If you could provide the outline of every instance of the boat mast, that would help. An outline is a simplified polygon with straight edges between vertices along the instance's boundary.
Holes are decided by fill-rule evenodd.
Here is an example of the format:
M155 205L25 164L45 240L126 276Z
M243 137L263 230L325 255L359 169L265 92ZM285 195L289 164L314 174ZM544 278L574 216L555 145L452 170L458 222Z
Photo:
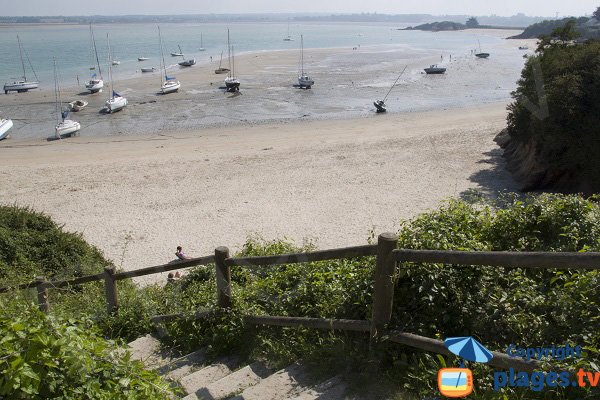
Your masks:
M303 35L301 35L301 76L304 76L303 65L303 59L304 61L303 54Z
M230 37L229 28L228 30L228 61L229 73L229 77L232 77L232 73L231 56L231 52Z
M234 79L235 77L235 69L234 52L234 48L232 44L231 48L232 58L232 68L231 75Z
M55 88L55 109L57 117L57 123L59 122L58 117L59 114L61 114L61 110L59 108L59 101L60 103L59 96L58 79L57 72L56 59L57 58L53 57L54 70Z
M165 80L166 78L166 68L162 43L162 38L160 28L160 26L158 26L159 40L159 47L161 55L162 65L164 68ZM163 82L162 73L163 72L159 73L160 77L161 86L162 88ZM162 69L160 65L158 69Z
M90 22L90 31L93 45L99 74L100 74L100 79L103 79L100 65L95 40L92 27L92 25Z
M22 50L22 48L19 35L17 35L19 49L21 62L22 63L23 75L24 81L27 81L25 69L23 57Z
M384 103L385 101L398 81L405 71L407 67L406 65L403 70L396 80L387 93L383 100Z
M112 65L112 60L110 42L109 37L109 33L107 33L108 53L109 76L109 88L110 90L109 99L113 99L113 86Z

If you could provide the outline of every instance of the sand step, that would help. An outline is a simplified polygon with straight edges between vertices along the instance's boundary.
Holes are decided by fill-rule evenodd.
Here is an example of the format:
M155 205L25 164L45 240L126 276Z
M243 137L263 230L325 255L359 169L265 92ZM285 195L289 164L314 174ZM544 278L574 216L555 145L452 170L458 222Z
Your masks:
M206 349L201 349L182 357L173 359L173 360L157 369L157 372L162 375L171 380L176 381L192 373L200 367L202 366L206 359Z
M285 399L297 395L306 390L312 385L307 372L301 362L297 362L263 379L257 384L246 389L240 394L230 400L276 400Z
M232 370L238 365L238 359L235 357L227 357L179 379L179 383L186 393L190 394L194 393L200 389L206 387L224 377L232 373Z
M198 399L211 400L215 400L226 399L234 395L251 386L255 385L263 379L270 375L272 372L266 365L260 362L256 362L239 369L224 377L219 380L184 397L184 400L194 400Z
M340 376L336 376L319 384L313 388L310 388L289 399L292 400L336 400L345 399L344 395L347 388L347 385Z
M132 360L141 360L147 369L156 369L171 362L175 354L172 350L162 350L159 340L149 334L133 341L128 344Z

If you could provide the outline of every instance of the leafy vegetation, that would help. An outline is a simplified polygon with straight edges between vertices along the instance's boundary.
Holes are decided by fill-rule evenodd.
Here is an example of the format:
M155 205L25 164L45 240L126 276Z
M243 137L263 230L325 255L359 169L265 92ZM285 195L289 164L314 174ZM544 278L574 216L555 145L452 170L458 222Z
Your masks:
M600 41L590 41L576 45L571 42L577 35L573 21L565 26L557 29L550 36L542 38L535 55L528 58L513 96L514 102L509 106L508 131L513 149L518 146L525 150L525 154L514 157L515 166L527 179L526 189L549 189L570 192L597 193L600 189L600 170L598 162L600 151L599 131L600 121Z
M227 312L212 312L204 319L196 319L192 314L202 310L215 310L216 290L214 265L197 267L184 279L172 285L138 288L125 282L119 282L120 309L117 315L107 315L104 309L102 285L86 284L85 290L51 291L52 317L46 318L30 309L25 314L15 298L2 304L2 310L14 310L0 324L6 331L15 323L38 328L41 335L60 336L69 325L78 336L92 326L106 336L129 340L151 331L149 316L182 311L191 317L159 325L158 331L165 344L187 352L205 346L212 357L236 353L250 359L265 359L278 368L301 358L311 364L315 373L325 377L333 371L346 373L355 391L372 391L380 398L407 398L406 391L417 396L437 396L436 375L439 368L459 365L456 358L425 353L408 347L385 342L373 349L365 333L331 332L310 329L255 326L244 323L243 315L248 314L363 319L370 319L375 261L373 256L355 259L286 265L275 267L234 268L232 272L234 309ZM501 351L512 343L522 346L536 346L568 343L585 346L585 357L560 364L552 363L552 368L572 370L580 367L596 372L600 363L600 333L597 328L600 321L599 271L537 270L419 264L401 264L397 280L391 328L435 338L469 335L476 337L490 349ZM450 200L439 208L402 223L399 233L399 246L404 248L458 250L573 251L600 251L600 207L595 198L545 194L528 197L507 195L492 203L472 195L469 200ZM475 397L479 399L592 399L599 393L589 389L545 389L540 393L521 388L492 391L492 370L486 366L470 365L477 380ZM251 237L238 255L251 256L314 250L311 242L298 246L288 241L267 241ZM77 387L67 374L57 380L56 388ZM106 384L95 375L90 378L102 388L113 388L119 377ZM0 364L13 376L22 373L5 364ZM75 315L85 322L71 323L65 317ZM78 365L76 359L68 358L61 366ZM36 333L26 333L22 340L32 340ZM39 377L48 372L36 364ZM96 353L86 348L78 357Z
M587 17L582 17L576 18L572 17L568 17L558 20L547 20L533 24L526 28L521 34L510 37L509 39L534 39L543 36L551 35L554 30L564 26L567 24L574 24L575 30L579 33L581 37L588 39L600 39L600 26L598 23L600 19L596 18L596 22Z
M103 339L90 321L63 320L38 312L32 304L10 303L0 300L0 397L14 399L45 399L50 398L73 399L165 399L172 393L168 385L156 373L145 371L140 362L130 360L128 354L118 350L114 343Z
M80 234L66 232L47 216L27 208L0 205L0 286L4 286L14 283L22 283L31 281L39 275L56 280L65 278L89 275L100 272L110 263L104 259L100 251L86 243Z

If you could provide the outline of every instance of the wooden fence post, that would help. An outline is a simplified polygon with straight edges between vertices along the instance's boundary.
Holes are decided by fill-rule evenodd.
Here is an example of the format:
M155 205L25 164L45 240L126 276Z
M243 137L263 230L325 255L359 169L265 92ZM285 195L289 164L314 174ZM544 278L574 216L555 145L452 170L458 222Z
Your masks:
M228 309L232 307L231 290L231 271L229 266L225 265L225 261L229 256L229 248L221 246L215 249L216 276L217 286L217 294L218 306L222 308Z
M37 294L39 309L43 312L48 313L49 309L48 294L48 288L47 283L44 277L36 277L35 281L36 283Z
M114 313L118 310L118 299L116 282L114 278L115 272L115 267L105 267L104 271L105 291L106 300L107 306L107 310L109 314Z
M390 322L392 311L392 306L394 294L394 279L396 263L393 252L397 247L397 242L398 238L395 234L389 233L384 233L378 236L377 255L373 299L373 305L371 327L371 338L379 338L385 327Z

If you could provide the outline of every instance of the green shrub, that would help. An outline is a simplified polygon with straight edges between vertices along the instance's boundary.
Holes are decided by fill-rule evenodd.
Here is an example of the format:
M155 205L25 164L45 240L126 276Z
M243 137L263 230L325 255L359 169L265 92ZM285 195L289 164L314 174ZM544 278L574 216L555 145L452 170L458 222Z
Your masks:
M7 304L0 300L0 396L12 399L42 399L51 398L74 399L165 399L171 392L168 385L155 373L144 370L139 362L130 360L128 354L118 348L114 342L104 340L89 321L63 320L44 314L36 310L35 306L18 303Z

